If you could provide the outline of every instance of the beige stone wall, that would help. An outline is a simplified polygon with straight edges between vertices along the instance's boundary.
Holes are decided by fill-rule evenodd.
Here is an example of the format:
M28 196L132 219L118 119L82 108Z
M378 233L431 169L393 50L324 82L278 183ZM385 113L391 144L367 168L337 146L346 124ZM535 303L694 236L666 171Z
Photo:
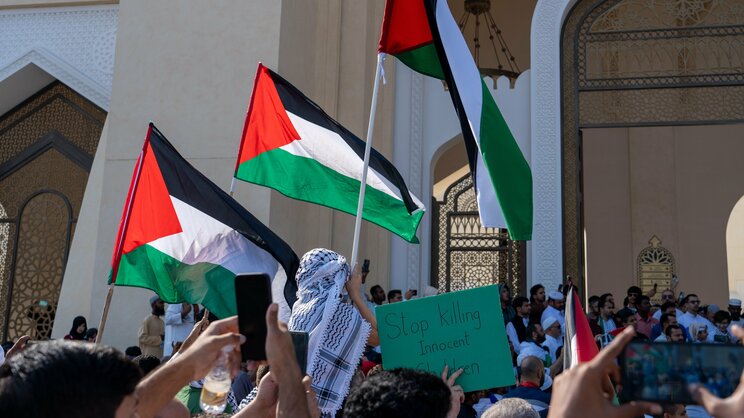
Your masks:
M97 326L103 305L113 243L136 156L142 144L148 121L152 119L185 157L207 176L225 189L229 187L257 61L273 67L277 67L281 21L281 1L250 2L238 1L200 2L128 0L120 3L115 64L110 110L104 133L94 167L97 182L89 184L71 252L82 257L70 259L53 337L65 334L68 321L62 320L81 313L88 318L89 326ZM122 348L137 344L137 329L149 310L147 299L152 292L140 289L116 287L103 342ZM239 184L235 197L263 221L268 223L270 218L270 192L247 184Z
M585 129L583 138L584 196L588 289L588 295L611 292L623 299L627 287L638 283L636 257L654 234L675 257L677 274L680 280L678 291L698 294L705 303L725 304L729 296L728 269L726 241L726 227L732 210L744 192L744 178L742 166L744 124L730 125Z

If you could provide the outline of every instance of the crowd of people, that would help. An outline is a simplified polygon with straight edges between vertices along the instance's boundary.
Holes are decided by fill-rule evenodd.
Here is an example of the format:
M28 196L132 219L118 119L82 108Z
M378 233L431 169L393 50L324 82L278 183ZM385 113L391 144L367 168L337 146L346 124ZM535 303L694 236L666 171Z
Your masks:
M418 297L414 291L392 290L386 293L380 286L373 286L368 296L363 288L368 273L352 272L344 257L330 250L316 249L304 255L297 274L298 296L287 325L279 321L277 304L267 310L266 362L240 362L240 345L245 339L238 332L236 317L217 319L196 304L165 304L155 295L150 300L151 310L140 324L138 345L127 348L125 352L92 343L97 333L82 316L74 319L69 334L59 341L33 342L24 336L0 351L0 417L176 417L201 416L199 398L205 377L226 352L232 379L224 416L247 417L480 417L491 418L578 417L670 417L688 416L744 417L744 385L731 370L710 370L721 375L718 382L737 389L724 400L714 386L687 388L699 405L660 405L641 401L618 404L612 400L622 389L617 357L631 340L697 343L740 344L744 336L740 299L729 299L726 312L713 304L703 305L696 294L675 296L675 288L663 290L656 304L656 288L645 294L636 285L629 288L620 305L610 293L589 297L586 314L600 352L592 361L564 370L565 302L571 283L554 291L537 284L525 295L512 296L509 287L500 286L500 302L517 385L465 393L456 382L462 371L444 369L439 377L424 371L402 368L387 370L382 366L384 353L379 346L374 308L385 303L396 303ZM305 331L309 335L307 375L302 375L288 331Z

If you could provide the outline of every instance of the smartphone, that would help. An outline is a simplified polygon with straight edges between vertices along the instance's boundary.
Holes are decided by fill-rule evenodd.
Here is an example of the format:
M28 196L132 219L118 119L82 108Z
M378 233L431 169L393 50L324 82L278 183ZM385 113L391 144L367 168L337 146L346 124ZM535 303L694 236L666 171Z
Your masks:
M417 295L417 291L418 290L414 289L412 290L411 291L412 295L416 296Z
M245 336L246 340L241 346L242 361L255 360L266 360L265 348L267 332L266 321L266 313L272 301L270 277L264 273L246 273L239 274L234 278L239 330L241 334Z
M307 369L307 361L308 351L309 335L307 332L295 331L290 331L290 335L292 339L293 344L297 361L299 365L302 376L306 375Z
M362 268L361 271L363 273L369 273L369 269L370 261L369 259L365 259L363 262Z
M714 344L684 344L661 342L648 342L634 341L626 346L621 362L623 388L619 398L625 402L640 400L664 403L695 404L688 390L688 385L698 383L703 385L722 398L730 396L738 385L744 366L744 347L732 345Z

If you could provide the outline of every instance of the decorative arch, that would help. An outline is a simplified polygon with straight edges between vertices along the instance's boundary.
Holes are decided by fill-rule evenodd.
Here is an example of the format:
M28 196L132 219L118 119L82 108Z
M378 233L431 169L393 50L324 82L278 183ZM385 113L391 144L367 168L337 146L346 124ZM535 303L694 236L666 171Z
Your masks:
M50 337L70 245L81 206L90 168L97 148L106 114L102 109L62 83L55 81L0 117L0 142L4 143L0 151L0 191L4 213L0 213L0 244L6 242L6 261L0 265L0 337L3 341L27 334L41 340Z

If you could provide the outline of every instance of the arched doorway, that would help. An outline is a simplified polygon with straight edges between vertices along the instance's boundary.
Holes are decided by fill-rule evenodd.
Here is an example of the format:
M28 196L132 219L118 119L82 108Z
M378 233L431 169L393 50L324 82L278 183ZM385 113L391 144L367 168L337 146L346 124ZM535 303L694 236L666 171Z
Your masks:
M617 294L639 281L634 261L652 236L658 236L676 257L681 290L698 291L706 301L721 303L727 298L725 231L728 212L744 188L741 156L744 152L744 29L744 4L741 0L696 2L625 0L579 0L565 19L561 41L562 172L563 244L565 274L586 279L590 294L593 283ZM702 279L713 280L714 286L698 286ZM669 278L659 275L659 284L664 288Z
M55 81L0 117L0 196L3 210L0 214L0 314L0 336L4 342L26 334L35 339L45 339L50 337L70 245L91 166L106 115L104 111L62 83Z
M509 285L513 295L526 293L526 246L524 241L514 241L510 240L506 229L483 227L480 222L474 187L461 136L459 135L444 146L434 166L434 180L431 209L432 223L431 286L435 287L441 292L457 291L481 286L499 283Z
M744 198L744 194L736 204L732 210L727 224L726 237L726 245L728 260L728 283L731 296L739 299L744 298Z

